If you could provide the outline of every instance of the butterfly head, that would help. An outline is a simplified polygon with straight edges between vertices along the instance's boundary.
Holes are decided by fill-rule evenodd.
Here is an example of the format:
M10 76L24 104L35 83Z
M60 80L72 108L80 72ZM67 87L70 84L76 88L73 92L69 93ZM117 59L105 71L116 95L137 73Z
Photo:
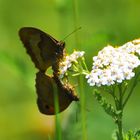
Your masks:
M58 57L62 59L64 54L65 42L59 41L57 44L58 48L57 46L55 53L56 57Z

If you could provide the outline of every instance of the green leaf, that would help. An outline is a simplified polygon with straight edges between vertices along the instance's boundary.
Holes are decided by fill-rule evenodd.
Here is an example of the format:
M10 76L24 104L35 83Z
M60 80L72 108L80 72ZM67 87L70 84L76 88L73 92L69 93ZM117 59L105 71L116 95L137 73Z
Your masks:
M140 129L135 129L137 130L129 130L124 136L124 140L140 140Z
M99 91L95 91L94 96L95 94L95 97L98 102L102 107L106 113L112 117L116 122L117 120L117 116L122 112L120 111L116 111L113 106L113 104L112 106L109 102L108 104L106 100L100 93L97 92Z

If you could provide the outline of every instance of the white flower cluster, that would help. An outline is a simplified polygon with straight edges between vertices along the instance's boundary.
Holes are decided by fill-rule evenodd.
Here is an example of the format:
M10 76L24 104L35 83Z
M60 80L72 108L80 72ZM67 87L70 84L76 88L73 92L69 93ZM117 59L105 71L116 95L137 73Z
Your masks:
M60 62L59 66L60 76L62 78L66 72L72 65L73 62L77 62L77 59L81 57L83 57L83 56L85 52L83 51L74 51L71 55L67 55L64 60L65 61Z
M122 46L120 48L128 52L129 53L138 53L136 54L140 55L140 39L138 39L128 42Z
M93 63L92 72L91 70L90 74L86 75L87 81L88 82L90 86L112 85L116 83L120 83L124 80L128 80L135 76L135 73L133 72L134 68L138 67L140 65L140 61L136 55L133 54L136 53L140 54L140 40L135 40L131 42L129 42L127 43L122 46L115 48L111 46L108 46L106 47L98 53L98 56L93 57Z

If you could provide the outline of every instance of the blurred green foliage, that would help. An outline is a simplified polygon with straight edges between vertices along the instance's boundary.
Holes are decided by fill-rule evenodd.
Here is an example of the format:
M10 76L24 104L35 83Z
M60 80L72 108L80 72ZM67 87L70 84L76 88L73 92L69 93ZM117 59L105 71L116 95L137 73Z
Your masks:
M140 11L139 13L140 4L140 0L108 0L104 1L100 0L41 0L0 0L0 75L0 140L46 140L48 134L53 134L53 130L54 118L45 116L39 113L36 104L36 97L34 83L36 70L29 57L28 57L18 36L18 30L24 26L30 26L42 29L59 40L63 39L63 38L77 27L81 26L82 29L69 37L66 41L66 46L69 53L74 49L78 49L86 51L86 60L89 67L91 70L92 56L97 54L97 52L107 44L119 45L136 38L140 38ZM85 85L86 102L87 101L85 109L87 118L87 128L88 140L107 140L111 139L111 135L115 128L111 119L104 112L95 100L92 94L92 89ZM63 137L64 140L72 140L81 139L81 124L78 115L78 106L74 111L73 108L74 102L68 110L61 114L62 119ZM124 128L127 130L140 127L139 115L139 92L140 88L138 87L128 104L125 112L124 113Z

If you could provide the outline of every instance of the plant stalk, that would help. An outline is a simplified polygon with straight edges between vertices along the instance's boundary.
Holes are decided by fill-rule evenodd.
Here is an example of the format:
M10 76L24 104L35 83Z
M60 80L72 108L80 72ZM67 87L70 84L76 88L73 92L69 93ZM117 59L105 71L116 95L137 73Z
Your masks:
M55 113L55 123L56 137L55 135L56 138L54 139L58 140L62 140L61 127L60 121L59 108L59 104L58 95L58 91L57 91L55 86L53 87L54 91L54 99Z
M120 113L118 114L116 123L118 128L118 130L117 134L118 140L123 140L123 126L122 122L123 112L123 99L122 86L120 85L118 86L119 90L119 100L118 101L119 105L116 107L117 111L120 111Z
M87 140L87 134L86 121L86 117L85 102L85 98L84 87L83 82L84 84L83 77L81 74L79 78L79 82L80 90L79 88L80 94L80 99L81 109L81 113L82 127L82 140Z

